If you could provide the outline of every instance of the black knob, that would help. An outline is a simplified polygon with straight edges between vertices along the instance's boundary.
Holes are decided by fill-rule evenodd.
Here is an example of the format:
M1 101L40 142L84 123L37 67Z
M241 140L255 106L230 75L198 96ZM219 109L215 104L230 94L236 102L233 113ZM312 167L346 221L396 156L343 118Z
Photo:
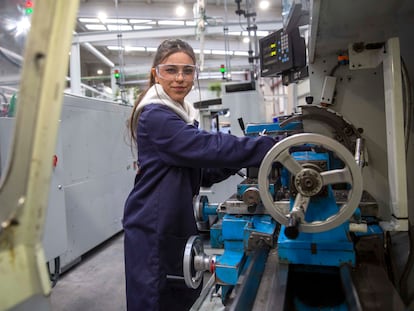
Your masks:
M305 100L307 104L312 104L314 99L313 96L307 96L306 95Z
M289 217L288 224L286 227L284 232L287 238L291 239L295 239L298 237L299 233L299 228L298 230L299 225L299 221L297 221L295 217Z

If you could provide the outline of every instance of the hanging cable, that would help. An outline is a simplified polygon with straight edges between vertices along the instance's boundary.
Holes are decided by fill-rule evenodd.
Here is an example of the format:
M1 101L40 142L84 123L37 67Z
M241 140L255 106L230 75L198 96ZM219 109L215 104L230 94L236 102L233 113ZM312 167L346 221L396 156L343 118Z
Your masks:
M118 32L117 36L118 54L118 59L120 75L119 80L118 86L119 88L121 99L121 103L124 104L128 104L128 102L126 98L125 81L125 70L124 57L123 36L122 32L121 25L119 22L118 0L115 0L115 4L117 23Z

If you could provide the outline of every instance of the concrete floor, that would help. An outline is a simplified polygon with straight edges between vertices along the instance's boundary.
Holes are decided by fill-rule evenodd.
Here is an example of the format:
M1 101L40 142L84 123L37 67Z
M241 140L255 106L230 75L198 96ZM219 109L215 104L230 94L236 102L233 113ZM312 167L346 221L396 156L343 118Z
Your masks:
M123 234L120 233L87 254L83 256L82 261L61 275L51 294L51 305L52 311L78 311L82 310L95 311L126 311L125 288L124 263L123 244Z
M51 311L126 311L125 285L124 264L123 241L123 233L121 232L83 256L81 261L65 272L60 276L56 284L52 289L50 300L51 306ZM213 301L210 297L210 308L201 307L200 310L225 310L219 298L213 299L218 301ZM205 240L205 252L209 254L221 254L224 250L211 249ZM206 285L211 273L206 272L204 276L204 285Z

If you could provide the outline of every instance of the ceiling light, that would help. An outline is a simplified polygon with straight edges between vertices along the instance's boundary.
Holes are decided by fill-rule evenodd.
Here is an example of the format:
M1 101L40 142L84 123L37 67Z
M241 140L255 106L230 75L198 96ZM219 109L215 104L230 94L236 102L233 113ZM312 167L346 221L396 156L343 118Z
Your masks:
M121 46L107 46L108 51L109 50L113 50L117 51L125 49Z
M148 47L146 48L147 52L156 52L157 50L157 48L153 47Z
M186 8L181 4L177 6L175 10L177 16L184 16L186 12Z
M105 26L100 24L86 24L85 27L89 30L107 30Z
M98 69L97 72L98 75L102 75L103 74L103 70L102 69Z
M180 25L184 26L184 21L168 20L162 20L158 21L158 24L161 25L176 25L174 26Z
M98 17L102 22L106 20L107 16L107 14L103 12L99 12L98 15Z
M128 20L126 19L116 19L108 18L104 20L105 23L120 24L128 24Z
M119 25L107 25L108 30L111 31L125 31L132 30L132 26L128 25L121 25L117 24Z
M211 54L214 55L232 55L232 51L218 50L211 50Z
M98 23L101 21L97 18L79 18L79 21L83 23Z
M31 24L29 19L27 16L23 16L20 20L16 22L15 27L16 25L15 31L15 35L16 37L20 35L25 34L29 31Z
M138 19L129 19L129 23L133 24L144 23L148 23L152 22L152 20Z
M234 51L234 55L237 56L247 56L249 55L248 52L244 51Z
M148 29L152 29L152 26L138 25L134 25L133 28L135 30L141 30Z
M261 2L260 0L259 7L262 10L267 10L269 8L270 4L271 3L267 0L262 0Z
M250 38L248 37L243 37L243 43L249 43L250 42Z
M130 46L126 46L125 49L127 51L140 51L145 52L146 50L146 48L144 47Z

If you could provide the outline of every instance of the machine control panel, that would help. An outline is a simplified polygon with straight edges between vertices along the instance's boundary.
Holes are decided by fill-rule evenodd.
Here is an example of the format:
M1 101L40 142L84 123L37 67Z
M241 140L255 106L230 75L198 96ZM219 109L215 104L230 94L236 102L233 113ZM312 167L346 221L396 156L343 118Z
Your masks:
M297 27L291 31L286 33L284 29L281 29L259 40L260 50L261 72L261 77L268 77L282 75L280 74L306 66L306 49L304 39L300 36L299 29Z

